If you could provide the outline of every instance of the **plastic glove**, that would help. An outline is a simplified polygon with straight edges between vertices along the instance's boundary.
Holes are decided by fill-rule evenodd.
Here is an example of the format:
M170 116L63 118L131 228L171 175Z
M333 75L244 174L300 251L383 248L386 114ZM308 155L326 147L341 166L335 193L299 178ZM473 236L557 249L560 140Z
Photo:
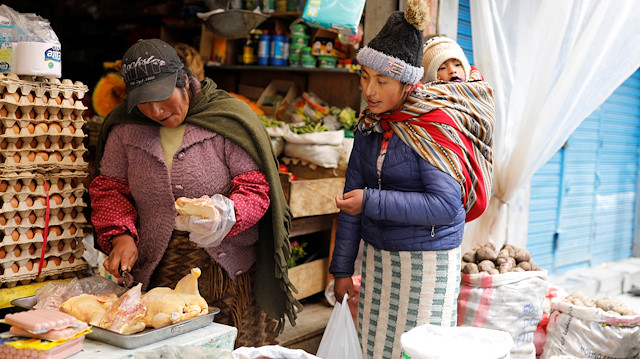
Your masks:
M234 204L232 200L220 194L216 194L210 197L211 202L218 212L218 217L215 219L203 218L199 216L181 215L177 216L175 222L175 228L179 230L190 232L189 239L200 247L215 247L219 245L229 232L236 222Z

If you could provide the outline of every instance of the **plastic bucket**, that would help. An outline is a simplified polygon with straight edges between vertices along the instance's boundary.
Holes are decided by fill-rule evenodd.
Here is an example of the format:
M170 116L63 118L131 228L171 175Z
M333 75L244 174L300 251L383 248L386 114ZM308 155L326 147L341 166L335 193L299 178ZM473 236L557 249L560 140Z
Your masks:
M510 358L510 351L514 343L510 334L504 331L491 329L471 327L444 327L427 324L412 329L401 335L402 353L402 359L438 359L461 358L488 359L501 359Z

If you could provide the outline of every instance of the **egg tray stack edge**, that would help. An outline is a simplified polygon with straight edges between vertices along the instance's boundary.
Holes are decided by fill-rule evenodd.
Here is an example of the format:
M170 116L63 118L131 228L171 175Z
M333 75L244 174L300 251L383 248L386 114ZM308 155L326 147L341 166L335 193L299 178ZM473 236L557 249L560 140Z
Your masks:
M48 172L65 169L87 168L88 164L84 161L83 156L86 151L83 141L86 136L82 128L86 121L82 115L86 108L81 100L88 88L80 83L73 84L68 80L60 81L56 79L38 78L25 76L21 78L16 75L0 75L0 174L20 170Z
M87 176L88 165L83 158L85 151L82 113L86 108L81 101L88 89L82 83L46 78L0 74L0 240L0 286L7 287L61 277L70 277L87 268L87 264L82 258L84 251L82 240L84 236L82 228L86 221L82 211L85 206L82 199L86 189L78 178ZM47 194L49 201L49 231L43 261L39 263L44 241L45 216L47 209ZM38 277L38 270L40 264L44 265Z

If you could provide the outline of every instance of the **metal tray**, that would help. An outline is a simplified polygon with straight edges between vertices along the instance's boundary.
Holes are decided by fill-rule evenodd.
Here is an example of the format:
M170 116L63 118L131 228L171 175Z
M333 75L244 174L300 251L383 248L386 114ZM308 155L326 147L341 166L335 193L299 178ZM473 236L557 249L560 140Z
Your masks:
M209 312L208 314L160 328L149 328L137 333L126 335L122 334L95 326L92 326L92 332L86 335L87 338L123 348L128 349L132 349L161 341L188 332L210 325L213 321L215 314L219 313L220 309L216 307L209 307ZM12 300L11 304L16 307L27 309L32 309L36 302L36 296L31 296Z

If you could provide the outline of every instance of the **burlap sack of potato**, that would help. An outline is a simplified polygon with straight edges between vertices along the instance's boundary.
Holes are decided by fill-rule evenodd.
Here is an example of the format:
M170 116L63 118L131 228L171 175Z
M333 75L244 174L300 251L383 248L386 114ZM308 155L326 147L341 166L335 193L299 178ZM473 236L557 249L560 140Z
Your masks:
M574 305L558 298L554 298L551 303L552 312L547 327L547 335L541 359L554 358L558 355L571 355L576 357L597 358L640 358L640 315L619 315L611 312L607 312L595 306Z
M485 273L471 274L462 273L461 287L458 302L458 326L467 326L501 330L511 334L514 344L510 352L512 359L536 359L536 352L533 337L543 312L543 303L548 289L547 270L511 272L491 275Z

